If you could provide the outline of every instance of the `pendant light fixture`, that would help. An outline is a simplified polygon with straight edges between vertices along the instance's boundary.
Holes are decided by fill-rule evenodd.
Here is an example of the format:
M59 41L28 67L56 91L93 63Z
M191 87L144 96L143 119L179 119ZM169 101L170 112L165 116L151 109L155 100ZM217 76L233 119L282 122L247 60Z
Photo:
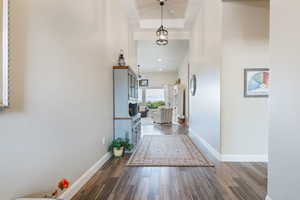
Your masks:
M164 3L168 0L158 0L160 4L161 10L161 25L156 32L156 36L159 38L156 40L157 45L161 46L169 44L168 43L168 33L167 28L163 26L163 6L166 4Z

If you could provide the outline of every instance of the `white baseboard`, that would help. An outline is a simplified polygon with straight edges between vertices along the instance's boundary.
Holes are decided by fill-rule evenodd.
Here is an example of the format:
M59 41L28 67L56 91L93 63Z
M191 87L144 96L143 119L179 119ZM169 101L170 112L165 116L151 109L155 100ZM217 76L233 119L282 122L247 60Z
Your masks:
M105 163L107 161L111 158L111 153L107 153L98 161L89 169L77 180L62 194L60 195L59 199L67 200L71 200L79 191L94 175Z
M243 155L233 154L222 154L221 156L221 160L224 162L268 162L268 155L247 155L241 154Z
M190 136L198 140L214 157L218 160L222 162L268 162L268 155L259 155L253 154L255 155L234 154L221 154L204 139L193 131L194 130L189 129L189 132Z
M194 137L196 139L211 153L216 159L220 161L221 159L221 154L213 147L205 140L200 136L196 134L190 129L189 128L189 132L190 136Z
M265 200L272 200L269 195L267 195Z

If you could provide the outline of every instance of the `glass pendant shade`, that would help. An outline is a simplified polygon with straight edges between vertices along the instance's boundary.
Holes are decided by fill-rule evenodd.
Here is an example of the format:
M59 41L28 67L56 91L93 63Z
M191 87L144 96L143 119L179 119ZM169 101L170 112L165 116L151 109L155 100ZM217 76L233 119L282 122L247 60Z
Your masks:
M160 2L161 10L161 25L156 32L156 36L159 38L156 40L156 44L160 46L167 45L168 43L168 33L167 28L163 26L163 7L166 1L167 0L157 0Z
M167 45L168 43L168 32L164 26L162 24L158 30L157 30L156 34L158 38L157 42L156 40L157 45Z

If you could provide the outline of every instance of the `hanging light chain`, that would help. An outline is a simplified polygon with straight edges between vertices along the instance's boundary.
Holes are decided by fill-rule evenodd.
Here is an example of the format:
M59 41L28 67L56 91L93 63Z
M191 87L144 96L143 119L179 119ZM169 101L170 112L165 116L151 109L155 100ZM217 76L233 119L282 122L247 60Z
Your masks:
M163 3L161 3L161 24L163 27Z
M156 34L158 38L159 39L155 42L159 45L167 45L168 43L168 33L167 29L163 26L163 7L166 1L167 0L157 0L160 2L161 10L161 25L157 31Z

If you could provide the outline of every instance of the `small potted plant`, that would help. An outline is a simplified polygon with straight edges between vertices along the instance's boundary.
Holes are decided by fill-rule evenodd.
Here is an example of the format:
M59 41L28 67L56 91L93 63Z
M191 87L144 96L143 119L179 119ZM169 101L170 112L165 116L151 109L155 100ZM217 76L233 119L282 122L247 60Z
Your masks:
M113 156L116 157L122 157L124 155L124 151L131 151L133 148L133 144L131 144L129 143L129 139L126 139L118 138L114 140L113 140L110 146L109 147L108 151L113 153Z

